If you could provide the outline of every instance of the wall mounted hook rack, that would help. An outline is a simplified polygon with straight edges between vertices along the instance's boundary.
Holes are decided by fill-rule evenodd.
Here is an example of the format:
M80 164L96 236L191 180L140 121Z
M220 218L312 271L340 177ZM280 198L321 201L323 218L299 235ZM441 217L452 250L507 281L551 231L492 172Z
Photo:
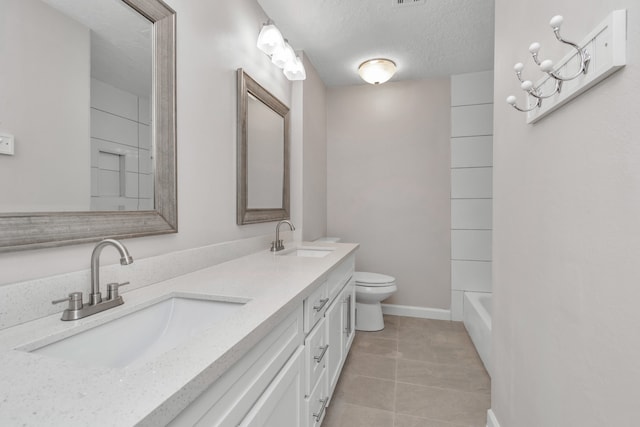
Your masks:
M626 10L616 10L597 26L578 44L564 39L559 32L565 19L559 15L553 17L549 23L557 40L562 43L572 47L572 51L555 64L551 59L539 60L540 43L534 42L529 47L529 52L535 63L545 75L535 82L523 79L522 74L524 67L522 63L515 64L514 69L521 89L527 93L528 107L521 108L516 105L516 96L510 95L507 99L507 103L513 106L516 110L527 113L527 123L534 123L557 109L611 75L626 64ZM570 71L575 69L575 62L580 62L577 71Z

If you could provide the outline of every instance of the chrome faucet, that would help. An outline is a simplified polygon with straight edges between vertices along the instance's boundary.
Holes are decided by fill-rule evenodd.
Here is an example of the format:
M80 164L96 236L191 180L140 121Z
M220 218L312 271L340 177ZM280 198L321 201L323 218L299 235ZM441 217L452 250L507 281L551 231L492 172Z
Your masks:
M294 225L288 220L282 220L277 224L276 229L276 240L272 242L270 251L275 252L285 249L283 244L283 240L281 240L279 236L279 232L280 226L284 223L288 224L291 230L292 231L296 230L295 229Z
M106 239L99 242L93 250L91 258L91 292L89 296L89 301L87 305L83 304L82 292L71 292L68 297L63 299L52 301L55 304L67 301L69 302L68 308L63 312L61 320L76 320L115 307L124 303L123 299L119 294L119 287L129 284L129 282L119 283L111 283L107 285L107 298L103 301L100 290L99 275L99 258L102 251L106 246L112 246L116 248L121 256L120 265L128 265L133 263L133 259L124 245L119 241L112 239Z

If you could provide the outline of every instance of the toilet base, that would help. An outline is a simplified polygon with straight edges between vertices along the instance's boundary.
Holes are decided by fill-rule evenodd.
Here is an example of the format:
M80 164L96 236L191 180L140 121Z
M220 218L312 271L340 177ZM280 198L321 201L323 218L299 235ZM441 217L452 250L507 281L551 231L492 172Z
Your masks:
M380 302L372 303L358 303L356 300L356 320L355 328L359 331L379 331L384 329L384 323L382 309Z

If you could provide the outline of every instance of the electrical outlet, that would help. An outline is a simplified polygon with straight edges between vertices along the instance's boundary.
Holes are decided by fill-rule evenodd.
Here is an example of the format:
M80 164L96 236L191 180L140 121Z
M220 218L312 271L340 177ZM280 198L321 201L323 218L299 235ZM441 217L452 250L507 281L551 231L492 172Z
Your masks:
M0 154L10 155L14 155L14 135L0 134Z

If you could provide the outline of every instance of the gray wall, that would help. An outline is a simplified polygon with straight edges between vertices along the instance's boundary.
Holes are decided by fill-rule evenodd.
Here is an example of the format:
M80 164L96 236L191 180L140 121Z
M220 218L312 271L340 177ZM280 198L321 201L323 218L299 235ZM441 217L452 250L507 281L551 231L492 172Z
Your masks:
M449 78L429 80L387 83L379 86L366 85L329 89L327 97L328 118L327 145L328 182L327 186L328 234L361 244L356 265L357 270L383 273L396 277L398 292L387 303L426 308L450 309L450 172L449 165L450 97Z
M637 425L640 415L637 386L640 382L640 341L639 337L640 261L640 110L637 105L640 94L640 3L636 0L602 0L586 3L578 0L542 0L534 2L496 1L494 177L494 284L492 407L502 427L578 426L589 427ZM512 68L515 62L527 60L526 76L539 76L528 57L527 47L533 41L541 42L545 56L557 60L560 56L550 48L557 44L547 23L554 14L564 14L563 32L567 38L581 40L614 9L628 8L628 66L535 125L526 125L524 114L516 112L502 101L511 93L520 93Z
M88 210L90 203L90 149L89 138L90 60L90 37L88 29L38 0L3 0L0 4L0 16L3 16L0 55L3 60L0 69L0 130L15 136L15 156L0 155L0 182L5 183L0 189L0 212L75 210Z

